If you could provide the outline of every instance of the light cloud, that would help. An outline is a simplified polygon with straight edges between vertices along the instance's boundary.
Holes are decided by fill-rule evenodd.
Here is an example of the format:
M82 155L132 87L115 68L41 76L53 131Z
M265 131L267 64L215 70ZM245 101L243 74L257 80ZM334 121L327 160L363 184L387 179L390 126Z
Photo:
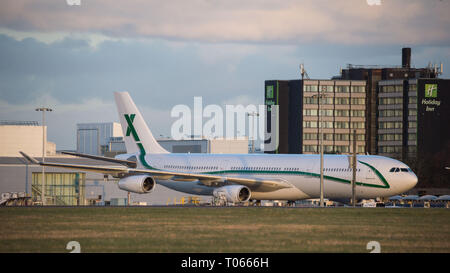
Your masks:
M450 2L435 0L424 1L420 0L384 0L380 6L369 6L365 0L338 0L334 1L316 0L257 1L219 0L193 0L153 1L131 0L126 2L101 0L81 1L81 6L69 6L63 1L45 0L41 1L23 0L2 1L0 12L0 26L18 31L58 32L63 31L82 33L89 32L115 37L142 37L189 40L212 42L304 43L323 42L346 44L390 44L397 43L420 44L441 44L450 42L450 18L447 13L450 8Z

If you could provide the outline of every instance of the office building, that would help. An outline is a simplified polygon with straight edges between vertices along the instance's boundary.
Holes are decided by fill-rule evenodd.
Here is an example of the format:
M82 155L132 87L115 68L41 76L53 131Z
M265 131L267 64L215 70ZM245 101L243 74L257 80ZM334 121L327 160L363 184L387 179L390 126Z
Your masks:
M367 152L371 154L378 154L377 136L378 116L377 118L380 87L383 85L379 85L379 81L396 80L406 80L426 78L436 78L440 71L435 67L430 66L423 68L417 68L411 67L411 48L402 48L402 66L360 65L348 65L347 69L342 69L340 77L334 77L335 79L350 80L362 80L366 81L367 99L367 117L366 115L368 129L367 132Z
M77 124L77 152L82 153L96 155L104 155L109 149L109 142L111 137L123 137L122 130L120 123L112 122L105 123L83 123Z
M286 154L290 153L295 154L302 153L302 125L303 113L302 109L303 103L303 82L300 80L271 80L269 81L265 81L265 104L267 107L267 114L266 131L271 133L271 138L265 141L265 153L275 153ZM277 124L272 124L271 120L274 113L272 110L272 105L279 105ZM279 145L272 145L276 143Z
M19 152L20 150L32 156L42 156L43 136L46 142L46 155L54 155L56 152L56 148L55 143L49 142L47 140L47 126L43 127L39 125L37 121L0 121L0 156L7 157L21 156Z
M396 158L403 160L414 159L421 155L432 153L437 153L445 149L446 145L450 145L450 127L445 125L450 124L450 80L442 79L415 79L411 80L388 80L379 82L380 87L378 111L378 154Z
M320 153L320 116L322 116L322 122L324 137L324 152L343 154L352 152L353 129L356 129L357 153L366 153L366 147L366 94L366 81L337 80L306 80L278 81L265 81L265 101L270 114L272 105L279 105L278 134L273 134L274 137L278 137L279 148L265 153L290 153L294 154L305 153ZM271 115L267 114L267 131L277 127L271 125ZM318 97L320 92L324 96L320 101ZM319 103L321 110L319 114Z

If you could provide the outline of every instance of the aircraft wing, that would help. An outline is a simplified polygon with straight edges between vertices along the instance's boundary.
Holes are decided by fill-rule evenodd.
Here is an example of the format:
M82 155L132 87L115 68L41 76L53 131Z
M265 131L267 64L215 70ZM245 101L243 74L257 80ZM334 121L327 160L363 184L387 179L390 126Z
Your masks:
M133 161L123 160L112 158L100 156L98 156L86 154L71 152L63 151L62 154L66 154L75 156L87 158L104 161L121 164L131 168L135 168L137 167L137 163Z
M147 174L161 180L190 181L199 181L205 185L209 186L214 185L218 185L227 182L243 185L248 187L252 190L267 192L292 187L290 184L282 180L276 179L263 179L248 177L231 176L231 177L219 175L168 171L162 170L138 169L122 167L110 167L89 165L43 162L39 161L22 152L20 152L25 159L34 164L45 166L64 168L107 174L118 177L125 175Z

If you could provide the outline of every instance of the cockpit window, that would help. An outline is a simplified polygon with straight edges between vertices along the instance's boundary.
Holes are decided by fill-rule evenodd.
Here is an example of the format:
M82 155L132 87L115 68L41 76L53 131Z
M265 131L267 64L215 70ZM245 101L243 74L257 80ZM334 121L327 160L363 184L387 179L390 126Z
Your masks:
M402 168L394 167L390 169L389 172L411 172L413 171L409 168Z

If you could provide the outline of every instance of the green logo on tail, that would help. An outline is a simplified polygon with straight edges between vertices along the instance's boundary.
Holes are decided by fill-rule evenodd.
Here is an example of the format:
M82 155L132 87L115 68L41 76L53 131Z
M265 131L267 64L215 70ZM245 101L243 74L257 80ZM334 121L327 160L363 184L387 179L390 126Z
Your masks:
M136 130L133 125L134 117L135 119L136 114L129 114L131 115L125 114L124 116L126 120L128 125L127 129L126 136L130 136L130 134L132 134L134 138L135 141L140 141L140 140L137 134Z

